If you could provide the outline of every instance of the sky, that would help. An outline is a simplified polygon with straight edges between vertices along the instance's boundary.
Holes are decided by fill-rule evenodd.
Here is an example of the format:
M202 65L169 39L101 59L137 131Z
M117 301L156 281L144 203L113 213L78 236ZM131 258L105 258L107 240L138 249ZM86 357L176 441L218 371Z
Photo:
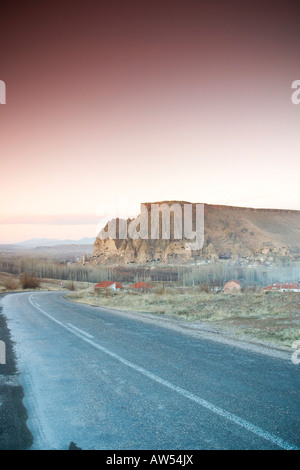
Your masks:
M0 105L0 243L12 243L36 237L77 239L96 236L103 221L113 216L117 207L126 207L119 215L137 215L141 203L168 200L181 200L198 203L300 210L299 171L300 106L292 103L292 82L300 79L300 6L297 0L248 2L184 0L34 1L6 2L1 6L0 27L0 79L6 83L6 105Z

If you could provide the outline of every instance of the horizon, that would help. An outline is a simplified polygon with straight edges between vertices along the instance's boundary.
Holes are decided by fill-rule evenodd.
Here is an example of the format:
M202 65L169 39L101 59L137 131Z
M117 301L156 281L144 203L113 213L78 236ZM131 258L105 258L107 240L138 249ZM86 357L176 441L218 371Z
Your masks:
M118 0L113 3L73 1L71 11L69 1L54 1L48 4L18 2L3 8L0 20L0 42L4 45L0 59L0 79L6 86L5 104L0 104L1 170L0 244L10 244L34 238L78 239L97 236L98 226L120 209L137 215L141 201L188 200L206 200L205 204L273 210L300 210L298 182L300 172L299 143L300 106L292 103L292 84L300 78L300 52L299 5L294 1L268 0L257 2L173 1L170 9L168 2L139 2L135 0L127 4Z
M61 242L70 240L76 242L86 238L95 240L98 236L100 231L104 228L107 223L115 218L120 218L129 219L125 215L123 218L121 213L108 216L103 216L100 218L101 222L95 217L98 221L95 225L93 223L91 232L96 232L91 234L78 237L62 237L62 238L42 236L38 237L32 237L20 240L16 238L15 241L6 242L0 240L0 245L16 245L33 241L38 240L61 241ZM300 216L300 210L284 208L282 209L262 207L237 206L233 206L225 204L219 204L201 203L199 204L214 206L227 207L241 209L257 210L260 211L299 212ZM195 205L200 203L193 202L174 200L167 200L163 201L157 201L140 203L140 205L152 204L175 203L173 204L184 202L188 204L193 204ZM131 219L136 217L141 213L137 210L136 214L131 214ZM49 217L52 221L57 217L53 215ZM39 221L39 217L37 217L36 224L38 225ZM62 218L61 214L59 217L60 223L61 223ZM47 223L43 224L48 227ZM205 210L204 212L204 218L205 216ZM14 225L18 225L16 222ZM52 227L54 225L48 225ZM116 210L118 209L116 205ZM91 227L87 225L85 226Z

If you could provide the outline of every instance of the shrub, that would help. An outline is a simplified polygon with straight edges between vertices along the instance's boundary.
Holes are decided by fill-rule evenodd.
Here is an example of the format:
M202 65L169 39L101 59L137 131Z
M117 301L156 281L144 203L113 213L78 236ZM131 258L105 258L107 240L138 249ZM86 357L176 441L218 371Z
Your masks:
M212 289L211 288L207 283L200 283L199 287L198 288L200 292L210 293Z
M19 286L17 281L16 281L13 279L9 279L5 281L4 285L7 290L17 290Z
M22 289L34 289L40 287L40 280L34 275L36 274L29 274L25 272L22 276L20 281Z

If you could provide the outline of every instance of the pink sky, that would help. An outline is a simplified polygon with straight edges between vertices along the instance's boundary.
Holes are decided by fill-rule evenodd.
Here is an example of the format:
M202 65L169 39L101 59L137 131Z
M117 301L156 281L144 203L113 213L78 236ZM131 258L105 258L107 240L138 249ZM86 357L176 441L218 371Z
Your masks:
M300 48L299 9L294 1L257 3L180 1L122 2L110 2L19 2L19 8L4 6L0 21L0 79L6 82L8 104L0 106L1 178L0 243L11 243L34 237L79 238L96 236L97 223L109 205L116 205L121 196L138 209L142 201L177 200L254 207L300 209L299 182L299 141L300 107L291 103L291 83L300 77Z

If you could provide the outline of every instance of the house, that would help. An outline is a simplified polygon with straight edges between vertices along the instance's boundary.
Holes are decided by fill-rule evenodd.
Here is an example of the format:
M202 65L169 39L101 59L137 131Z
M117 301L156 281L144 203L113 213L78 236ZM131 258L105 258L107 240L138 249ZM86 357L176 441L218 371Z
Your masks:
M94 286L94 289L110 289L112 290L123 289L123 287L120 283L112 281L102 281Z
M269 291L288 292L300 292L300 283L295 282L293 283L276 283L272 285L267 286L262 289L265 291Z
M150 289L156 287L152 284L151 284L143 282L139 282L133 285L131 285L131 288L138 289Z
M297 282L293 283L283 283L281 286L281 292L286 292L284 291L291 292L300 292L300 283L296 283Z
M240 282L233 279L234 280L227 281L224 286L224 293L229 293L236 292L240 291L241 287L241 286Z
M280 291L280 283L275 283L277 284L270 285L263 288L264 291Z

